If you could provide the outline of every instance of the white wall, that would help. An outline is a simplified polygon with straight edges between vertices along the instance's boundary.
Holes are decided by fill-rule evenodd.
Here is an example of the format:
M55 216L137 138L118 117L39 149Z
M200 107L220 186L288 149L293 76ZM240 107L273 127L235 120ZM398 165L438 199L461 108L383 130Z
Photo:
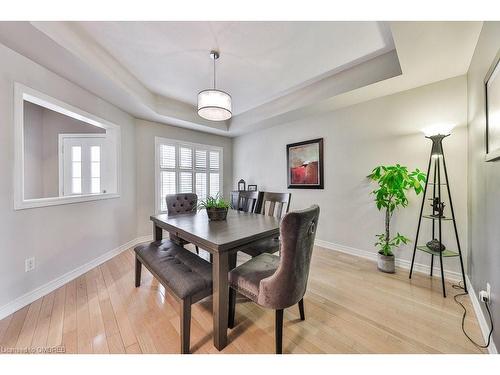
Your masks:
M0 309L13 300L75 269L136 237L135 170L135 125L133 119L127 114L99 98L0 44L0 170L3 174L0 183ZM120 126L122 155L121 172L121 198L14 211L13 206L14 126L13 116L14 102L14 81L16 81L103 118ZM36 269L28 273L24 273L24 260L31 256L36 256Z
M136 120L136 149L137 161L136 165L137 171L137 232L139 236L150 235L152 232L152 225L149 219L150 215L155 213L155 137L160 137L196 143L218 146L223 148L223 192L226 197L229 197L229 193L232 189L232 142L231 138L203 133L168 125L141 120Z
M244 178L248 183L257 184L260 190L275 191L288 191L292 193L291 209L304 208L314 203L320 204L321 212L317 239L374 253L375 234L383 232L383 214L377 210L369 193L375 187L365 178L376 165L399 163L426 171L431 144L419 130L430 124L444 122L458 125L451 136L444 141L448 169L462 246L466 248L466 143L467 97L466 76L461 76L317 116L237 137L233 144L233 180ZM325 190L287 189L286 160L286 144L324 137L325 171ZM410 204L408 208L396 213L393 219L392 232L398 231L411 238L415 237L421 198L410 194ZM445 268L452 271L459 271L459 264L457 258L445 261ZM411 246L406 246L396 253L399 258L411 259ZM444 241L451 248L456 248L450 226ZM430 264L430 256L426 254L418 254L416 262ZM420 239L426 239L429 232L425 229Z
M491 308L494 322L500 322L500 233L499 229L500 217L500 161L485 162L485 106L484 79L500 47L500 22L485 22L476 47L467 76L468 80L468 147L469 227L469 276L476 292L486 288L487 281L491 284L492 300ZM498 349L500 342L500 329L495 329L493 333L493 338ZM487 317L487 312L483 309L483 314Z

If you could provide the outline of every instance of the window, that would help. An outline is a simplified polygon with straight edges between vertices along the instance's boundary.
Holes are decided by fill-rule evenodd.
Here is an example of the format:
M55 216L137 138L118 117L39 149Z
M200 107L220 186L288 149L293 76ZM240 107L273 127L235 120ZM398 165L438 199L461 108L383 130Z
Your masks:
M82 134L60 134L59 139L59 144L60 156L59 154L60 165L59 170L61 174L59 178L60 184L60 196L66 196L88 194L101 194L106 193L106 186L110 186L106 180L107 174L102 175L103 165L101 164L107 161L102 159L102 147L107 141L105 135Z
M156 207L159 212L166 212L166 206L165 198L167 194L185 193L193 192L197 194L199 199L204 199L209 195L213 196L217 194L222 194L222 148L206 145L189 143L161 138L156 138L156 179L157 183L156 196Z
M115 124L16 82L14 86L14 132L15 136L14 181L14 206L15 210L114 198L119 198L120 176L120 127Z

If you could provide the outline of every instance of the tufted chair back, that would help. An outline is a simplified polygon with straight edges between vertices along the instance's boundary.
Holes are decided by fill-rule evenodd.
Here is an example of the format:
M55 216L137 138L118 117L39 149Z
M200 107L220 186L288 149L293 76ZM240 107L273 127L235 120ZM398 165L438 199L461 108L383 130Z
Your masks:
M290 212L284 216L280 225L280 236L281 242L279 266L274 274L260 281L259 295L257 303L265 307L276 309L283 309L298 303L303 297L306 290L312 253L316 232L320 210L318 205L314 205L307 209Z
M174 215L192 212L192 211L196 210L197 204L197 195L194 193L181 193L179 194L171 194L166 196L166 203L167 207L168 215Z

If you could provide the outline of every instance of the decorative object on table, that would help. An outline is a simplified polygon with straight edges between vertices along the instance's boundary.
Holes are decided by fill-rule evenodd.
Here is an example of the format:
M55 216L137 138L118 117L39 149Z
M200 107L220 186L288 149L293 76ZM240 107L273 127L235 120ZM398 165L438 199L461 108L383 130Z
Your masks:
M434 239L426 243L426 246L431 250L437 252L441 252L445 250L446 250L446 248L444 244L440 243L438 239Z
M485 87L485 96L486 130L486 161L491 161L500 158L500 78L500 50L499 50L488 71L485 77L484 83Z
M227 93L216 88L216 61L220 55L218 51L212 50L210 53L210 58L213 59L213 88L204 90L198 93L198 115L203 118L213 121L222 121L230 119L232 115L232 107L231 96Z
M423 183L427 176L419 169L409 172L407 167L398 164L393 166L379 166L373 169L372 173L367 177L378 183L378 188L371 193L375 195L375 202L378 209L385 211L385 232L377 235L376 236L378 240L375 244L379 249L378 254L378 269L383 272L391 273L395 273L395 259L393 250L403 244L407 244L410 240L406 237L398 232L395 236L391 238L390 229L390 221L394 213L397 208L406 207L408 203L407 193L412 189L418 196L423 190Z
M320 138L287 145L287 164L288 188L323 189L324 185L323 158L323 138Z
M440 201L439 198L435 197L436 198L429 198L432 202L431 206L433 210L433 214L432 212L431 216L438 218L438 217L445 218L444 214L445 203Z
M432 127L424 130L425 137L432 141L432 146L428 164L427 175L421 206L414 246L409 277L411 280L414 265L416 250L431 254L430 276L432 277L434 264L434 256L438 256L440 261L440 267L443 297L446 297L446 293L443 264L443 258L450 257L459 257L460 261L464 290L467 294L467 285L465 281L465 275L463 261L451 194L445 158L442 143L443 139L450 135L452 127L449 126L445 127ZM443 244L442 231L442 226L444 222L452 222L453 224L457 247L458 251L453 251L445 248ZM424 245L419 245L418 241L422 222L422 218L432 220L432 241L428 242ZM429 185L432 186L432 202L433 214L424 214L424 203L429 189ZM451 217L444 217L444 204L442 200L442 194L441 190L443 186L446 186ZM429 180L429 175L433 166L433 179L431 183ZM444 173L444 182L442 181L441 176L442 170Z
M238 182L238 191L246 191L246 184L244 180L242 179L241 178Z
M225 220L227 216L228 209L231 207L230 203L225 200L218 194L215 197L209 196L205 199L200 201L198 205L198 208L206 210L209 220L214 221L218 221Z
M248 187L248 191L257 191L257 185L255 185L249 184Z

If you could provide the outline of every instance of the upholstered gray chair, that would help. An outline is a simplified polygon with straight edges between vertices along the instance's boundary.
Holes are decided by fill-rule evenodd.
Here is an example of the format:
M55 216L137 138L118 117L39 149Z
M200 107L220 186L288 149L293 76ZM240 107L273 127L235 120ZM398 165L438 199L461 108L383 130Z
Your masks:
M264 253L257 256L230 271L229 276L230 291L229 302L229 327L234 328L236 292L240 293L259 305L276 310L276 324L275 328L276 342L276 354L282 354L282 343L283 309L298 303L301 320L305 319L303 299L306 290L312 253L320 209L316 204L308 209L290 212L283 217L280 226L280 235L281 243L280 256Z
M177 194L172 194L166 195L167 214L170 216L183 214L195 211L196 210L198 197L195 193L181 193ZM183 246L190 243L189 242L173 234L169 234L170 240L179 245ZM196 252L199 253L199 249L196 245Z

